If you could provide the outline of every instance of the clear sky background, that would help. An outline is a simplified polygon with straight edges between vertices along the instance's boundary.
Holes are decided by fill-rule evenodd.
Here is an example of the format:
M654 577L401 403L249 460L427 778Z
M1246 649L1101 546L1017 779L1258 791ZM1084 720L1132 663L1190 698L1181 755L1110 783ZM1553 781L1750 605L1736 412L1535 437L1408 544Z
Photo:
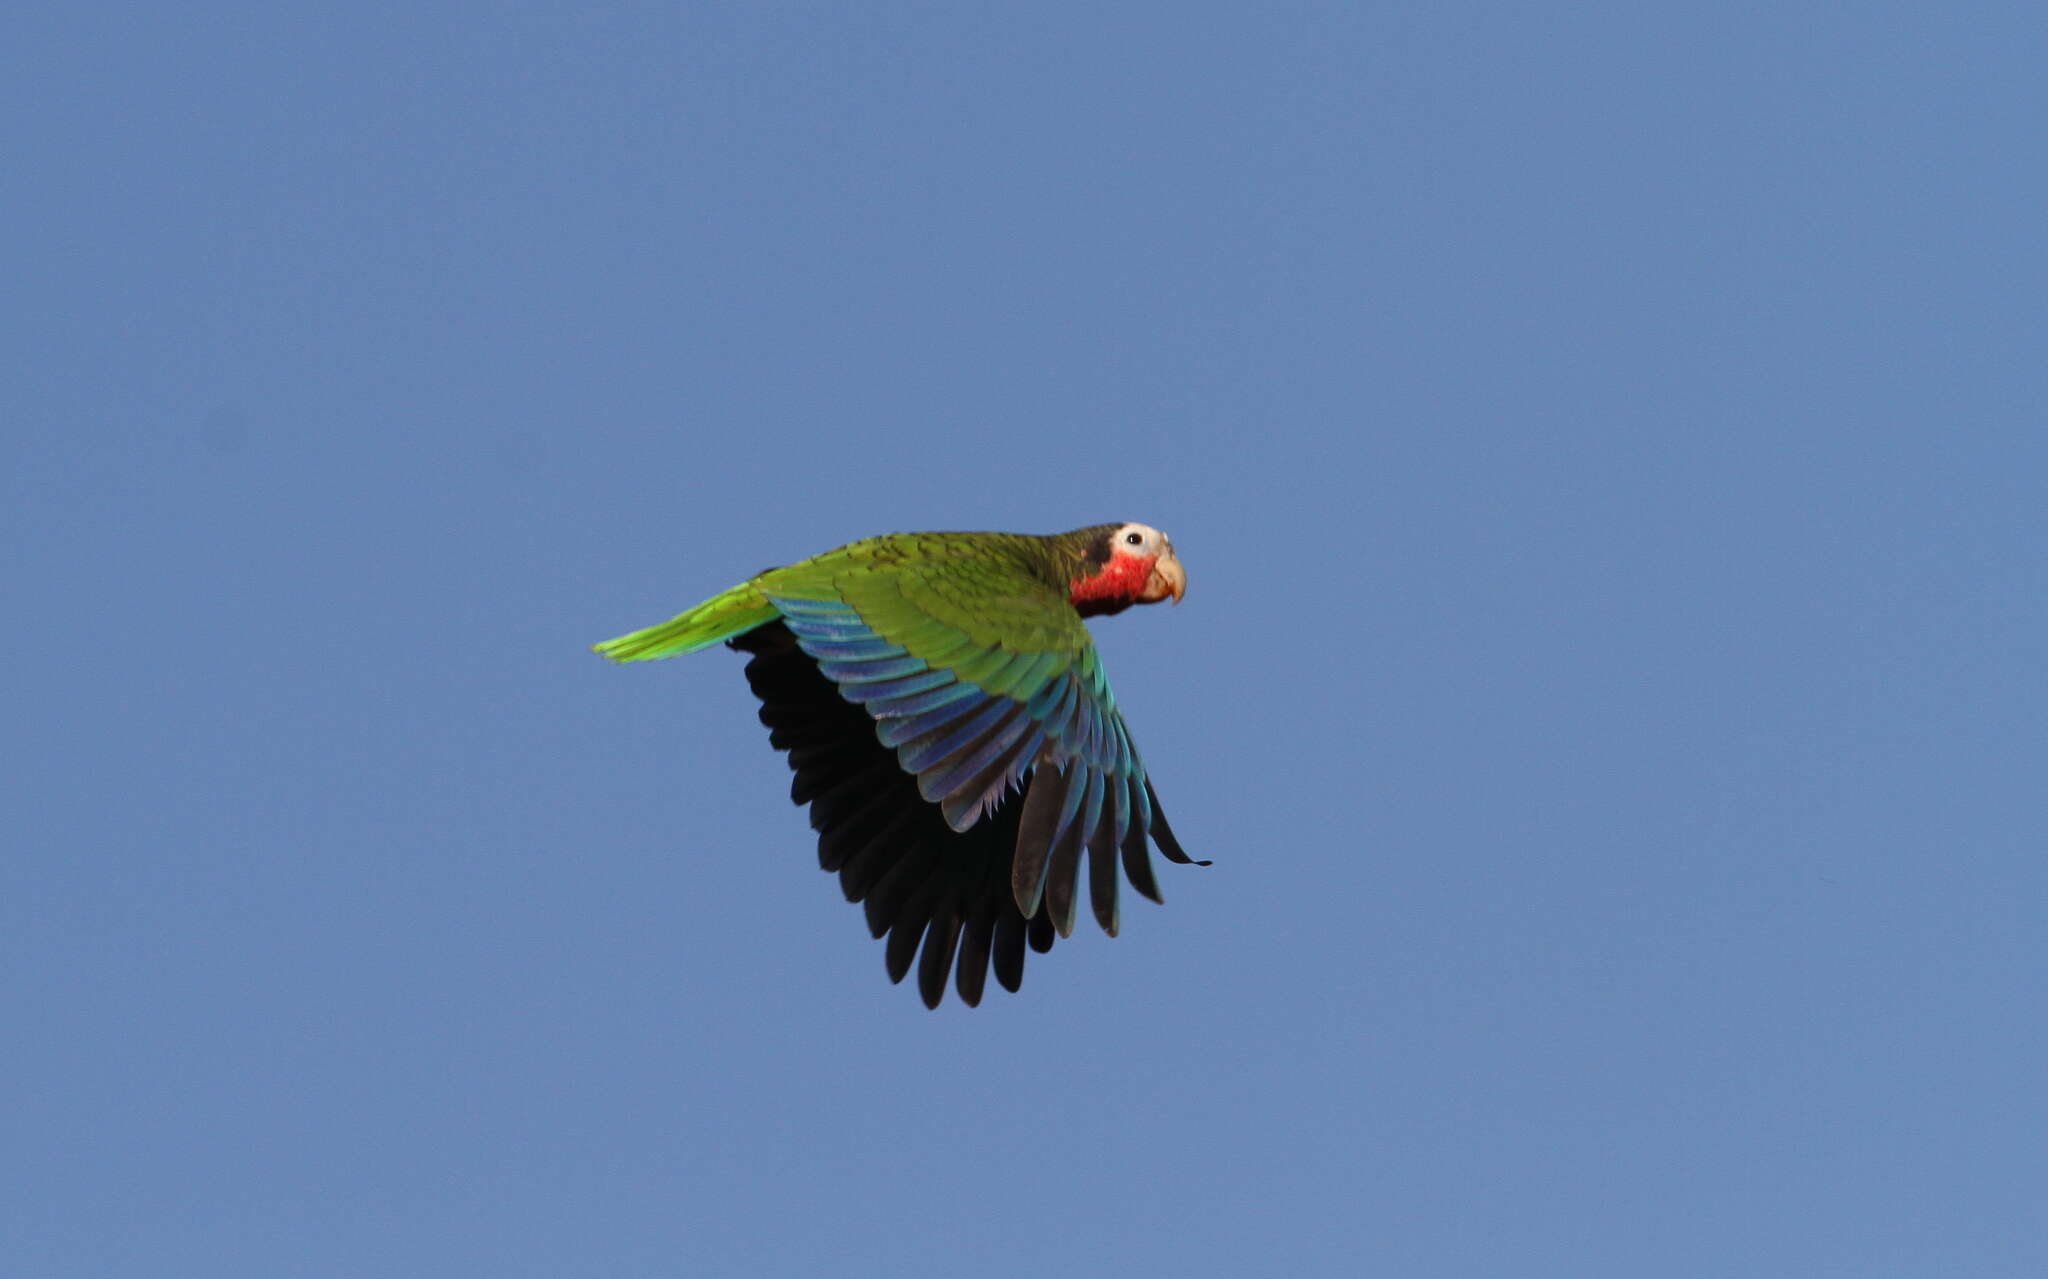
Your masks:
M2048 874L2043 860L2048 546L2048 23L2038 5L509 5L10 6L0 17L0 502L8 663L0 674L0 1234L8 1276L741 1275L2037 1276L2048 1272ZM768 566L890 529L1061 529L1132 518L1170 531L1191 573L1188 601L1095 624L1123 708L1198 869L1164 866L1167 901L1033 960L1022 994L927 1013L823 873L730 652L616 669L586 651Z

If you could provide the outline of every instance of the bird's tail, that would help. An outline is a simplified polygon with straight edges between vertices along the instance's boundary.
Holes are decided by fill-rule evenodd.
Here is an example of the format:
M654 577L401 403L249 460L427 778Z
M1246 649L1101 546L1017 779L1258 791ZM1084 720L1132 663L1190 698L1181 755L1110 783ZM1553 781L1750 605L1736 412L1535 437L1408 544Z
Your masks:
M780 614L751 581L726 591L669 620L595 645L592 650L616 662L652 660L700 650L774 620Z

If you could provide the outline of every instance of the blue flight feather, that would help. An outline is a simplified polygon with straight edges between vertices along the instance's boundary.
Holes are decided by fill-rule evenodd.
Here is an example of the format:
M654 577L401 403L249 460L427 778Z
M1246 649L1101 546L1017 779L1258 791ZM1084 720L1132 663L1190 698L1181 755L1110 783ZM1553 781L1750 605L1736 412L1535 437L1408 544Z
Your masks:
M871 701L868 706L869 713L879 719L916 715L957 700L982 694L982 690L972 684L954 683L936 688L879 701Z
M872 636L837 639L819 639L805 635L799 637L798 643L805 653L818 660L867 661L881 658L902 656L908 651L902 647Z
M840 694L848 700L859 704L909 696L955 683L955 676L947 670L930 670L881 681L840 687Z
M1033 725L1016 704L1011 702L1012 717L958 759L919 778L920 791L929 799L946 798L996 761Z
M990 699L989 704L962 722L952 724L899 748L899 760L906 771L918 774L976 740L1016 704L1006 699Z
M893 748L938 731L973 714L981 704L970 699L959 699L914 715L878 721L876 728L882 744ZM972 685L956 685L955 688L973 689ZM959 700L965 700L969 704L961 705Z
M820 672L838 684L865 683L888 680L924 671L928 668L921 658L907 656L871 661L852 662L827 660L818 662Z

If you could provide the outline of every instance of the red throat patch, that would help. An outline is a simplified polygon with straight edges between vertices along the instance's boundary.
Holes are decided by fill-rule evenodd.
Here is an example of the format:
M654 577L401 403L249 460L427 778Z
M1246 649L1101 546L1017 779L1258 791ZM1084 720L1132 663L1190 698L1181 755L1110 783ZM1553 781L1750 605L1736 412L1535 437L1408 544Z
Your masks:
M1110 561L1093 575L1077 577L1070 586L1070 601L1083 616L1114 612L1130 606L1144 587L1158 557L1133 555L1120 549L1113 551Z

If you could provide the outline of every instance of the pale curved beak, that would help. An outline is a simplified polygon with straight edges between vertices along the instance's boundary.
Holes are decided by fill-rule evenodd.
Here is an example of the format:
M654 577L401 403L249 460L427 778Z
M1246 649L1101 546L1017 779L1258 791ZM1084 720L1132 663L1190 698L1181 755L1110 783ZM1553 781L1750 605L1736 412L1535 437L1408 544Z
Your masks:
M1180 603L1186 592L1186 574L1170 543L1154 563L1147 580L1137 599L1139 603L1157 603L1171 596L1175 604Z

